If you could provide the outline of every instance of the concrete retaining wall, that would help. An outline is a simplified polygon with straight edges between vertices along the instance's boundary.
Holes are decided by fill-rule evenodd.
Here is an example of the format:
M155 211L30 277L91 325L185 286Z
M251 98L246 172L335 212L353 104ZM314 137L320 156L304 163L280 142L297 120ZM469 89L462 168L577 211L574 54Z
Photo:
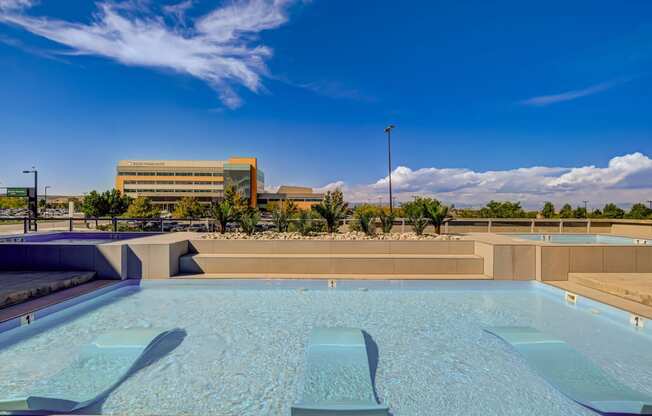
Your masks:
M537 269L537 280L552 281L568 280L568 273L652 273L652 246L545 246L541 245L536 247L536 260L539 265Z

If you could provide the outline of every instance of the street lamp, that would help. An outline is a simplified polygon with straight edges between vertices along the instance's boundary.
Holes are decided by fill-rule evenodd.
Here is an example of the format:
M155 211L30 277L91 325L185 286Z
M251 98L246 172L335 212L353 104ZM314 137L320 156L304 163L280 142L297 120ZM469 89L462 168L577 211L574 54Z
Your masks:
M52 187L50 186L45 186L44 189L44 212L48 213L47 212L47 190Z
M34 191L35 205L33 209L34 219L35 219L34 224L34 231L37 231L37 227L38 227L37 223L36 218L38 218L38 172L34 166L33 165L31 170L23 170L22 173L27 174L33 173L34 175Z
M392 173L391 150L391 132L395 127L395 125L391 124L383 130L387 133L388 151L388 166L389 188L389 196L390 212L393 212L393 207L392 186L392 176L391 178Z

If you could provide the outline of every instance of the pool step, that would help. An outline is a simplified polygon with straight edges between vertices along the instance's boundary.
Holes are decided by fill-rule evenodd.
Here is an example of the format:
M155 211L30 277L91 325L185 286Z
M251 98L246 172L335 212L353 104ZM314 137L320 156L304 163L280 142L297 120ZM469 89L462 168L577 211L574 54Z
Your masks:
M469 254L278 254L213 254L197 253L180 257L179 272L183 274L215 273L222 274L307 275L383 275L387 276L426 275L483 275L484 261L480 256Z

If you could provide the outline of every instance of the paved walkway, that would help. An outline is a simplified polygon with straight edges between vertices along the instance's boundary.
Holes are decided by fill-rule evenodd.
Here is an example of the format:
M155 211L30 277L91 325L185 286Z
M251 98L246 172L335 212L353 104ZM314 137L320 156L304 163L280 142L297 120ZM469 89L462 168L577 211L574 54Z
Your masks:
M63 290L18 304L0 309L0 323L14 318L22 316L65 301L94 291L110 285L118 284L121 281L113 280L93 280L75 287Z
M24 302L30 299L42 296L64 289L79 285L89 281L95 277L95 272L78 272L80 271L68 272L63 271L41 272L0 272L0 309L13 305Z
M584 277L572 277L567 281L547 281L545 283L579 295L652 320L652 306L644 304L641 300L646 299L640 295L646 292L639 292L635 295L632 293L644 288L652 289L652 277L638 277L618 275L621 277L607 277L594 275L592 278Z
M602 274L576 273L570 275L569 280L580 285L601 291L652 307L652 274L644 273L618 274Z

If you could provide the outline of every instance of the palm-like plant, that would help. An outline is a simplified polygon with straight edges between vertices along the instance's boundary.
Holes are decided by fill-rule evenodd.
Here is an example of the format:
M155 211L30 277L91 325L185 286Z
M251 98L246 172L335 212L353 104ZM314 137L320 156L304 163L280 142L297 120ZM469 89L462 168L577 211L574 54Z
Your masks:
M433 225L437 234L441 234L441 225L445 222L448 217L449 213L449 207L445 205L441 204L441 202L436 199L428 198L416 198L415 202L421 205L423 209L423 214Z
M311 234L314 228L313 225L313 220L312 213L308 210L300 210L297 216L296 220L293 224L293 229L303 236L307 236Z
M296 213L297 209L296 205L291 201L280 201L279 203L275 203L272 208L272 220L276 226L278 233L287 232L289 225L290 218Z
M331 233L335 232L339 225L339 221L345 218L348 205L344 200L342 192L338 189L332 191L328 191L321 202L313 208L324 220L325 220L328 232Z
M422 235L424 231L428 224L428 219L424 213L424 208L422 204L415 200L402 205L405 215L408 219L414 231L418 236Z
M217 203L212 205L210 211L211 215L216 221L220 226L220 233L224 234L228 223L237 220L238 216L238 210L234 207L230 201L225 199Z
M375 235L375 230L374 217L372 212L368 210L356 210L355 215L356 228L361 231L368 235Z
M392 231L394 221L396 217L394 213L381 207L378 212L379 219L381 223L381 226L383 234L388 234Z
M249 235L253 235L255 233L257 224L258 224L261 218L260 212L254 208L249 208L242 211L238 217L238 222L243 232Z

